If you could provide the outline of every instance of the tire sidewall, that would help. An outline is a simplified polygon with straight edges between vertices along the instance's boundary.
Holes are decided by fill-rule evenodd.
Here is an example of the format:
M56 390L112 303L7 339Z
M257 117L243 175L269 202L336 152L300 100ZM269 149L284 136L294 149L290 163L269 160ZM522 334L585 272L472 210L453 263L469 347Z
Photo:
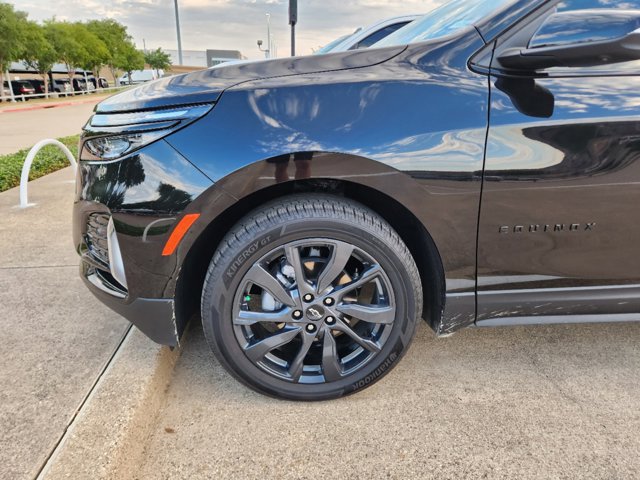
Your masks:
M244 383L264 393L274 396L300 400L319 400L339 397L353 393L376 382L394 366L406 351L414 335L419 312L414 286L407 272L405 262L413 262L413 258L401 258L395 250L385 243L377 231L369 225L328 218L302 218L295 220L290 220L285 224L265 228L257 235L240 235L236 246L214 260L214 266L205 284L202 318L205 335L209 344L227 369ZM245 275L255 262L274 249L291 242L309 238L324 238L348 242L370 254L383 269L390 281L396 302L397 315L392 327L392 332L380 351L364 366L344 379L335 382L316 384L296 384L274 377L249 360L236 339L232 319L233 302L238 288Z

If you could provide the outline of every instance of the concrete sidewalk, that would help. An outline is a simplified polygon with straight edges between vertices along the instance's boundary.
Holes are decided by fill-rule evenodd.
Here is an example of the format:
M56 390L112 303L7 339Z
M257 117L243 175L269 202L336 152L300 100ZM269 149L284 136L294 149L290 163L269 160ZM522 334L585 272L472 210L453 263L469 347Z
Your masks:
M422 323L410 352L392 373L371 388L350 397L330 402L298 403L276 400L254 393L230 377L214 359L205 342L199 322L193 321L184 341L182 355L157 346L134 329L119 343L129 325L89 295L77 275L77 259L71 244L70 223L73 188L69 168L30 183L30 200L38 206L20 211L17 188L0 194L0 295L3 354L0 361L0 429L0 479L31 479L40 473L43 479L87 478L96 479L324 478L435 478L527 478L636 479L640 467L640 323L489 329L469 329L440 340Z
M156 424L138 470L130 473L128 478L149 479L187 478L192 479L228 478L329 479L361 478L382 479L495 479L638 479L640 466L640 324L587 325L465 330L445 339L437 339L423 323L408 354L392 372L372 388L341 400L317 403L297 403L275 400L252 392L229 376L211 355L198 325L192 325Z
M85 288L78 275L78 259L71 240L71 212L73 197L73 174L70 167L29 183L30 201L38 205L27 209L14 208L18 203L18 188L0 193L0 311L2 355L0 359L0 430L0 479L33 479L41 469L119 344L128 327L126 321L100 304Z

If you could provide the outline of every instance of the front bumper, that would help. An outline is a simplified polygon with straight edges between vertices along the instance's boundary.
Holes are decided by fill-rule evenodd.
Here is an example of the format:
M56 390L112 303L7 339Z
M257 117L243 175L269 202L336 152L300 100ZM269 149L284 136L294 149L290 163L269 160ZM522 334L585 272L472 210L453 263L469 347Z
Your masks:
M80 275L89 289L100 301L132 323L153 341L160 344L173 347L178 345L179 338L174 310L174 299L135 298L127 302L125 298L114 294L114 287L104 276L100 269L96 268L87 258L82 258L80 268Z
M129 157L113 162L80 162L76 182L76 197L74 205L74 243L81 258L80 274L90 291L107 306L129 320L154 341L176 347L185 322L177 321L175 313L175 287L183 251L170 256L162 256L162 250L175 224L189 209L191 202L213 183L165 142L161 140L139 150Z

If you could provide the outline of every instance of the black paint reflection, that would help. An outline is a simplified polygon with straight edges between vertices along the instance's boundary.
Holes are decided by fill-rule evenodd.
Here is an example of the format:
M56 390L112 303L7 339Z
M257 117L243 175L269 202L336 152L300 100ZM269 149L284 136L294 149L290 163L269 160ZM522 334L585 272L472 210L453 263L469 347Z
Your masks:
M403 50L404 46L381 49L363 49L326 55L286 58L255 62L240 63L214 69L207 69L186 74L167 77L118 94L100 103L97 108L99 112L129 111L141 108L158 108L173 105L178 105L216 102L223 91L239 83L263 78L280 77L363 67L376 64L392 58Z
M282 183L291 180L292 178L289 172L289 165L291 160L293 163L295 172L293 175L293 179L297 180L309 179L312 176L311 169L314 152L297 152L292 155L288 154L278 156L267 160L267 163L275 164L274 171L274 178L277 183Z
M81 164L82 171L85 178L83 182L84 188L82 195L85 198L90 198L94 201L108 206L113 209L117 209L121 208L124 202L126 191L131 188L141 184L145 181L145 173L141 160L138 156L134 156L123 165L119 164L108 164L97 167L87 164Z
M82 162L83 188L78 199L98 202L106 206L112 211L126 210L147 211L155 213L174 213L183 211L194 198L212 184L209 180L162 140L125 159L111 163L95 164Z
M561 288L640 283L640 260L636 253L640 238L640 224L634 221L640 196L640 76L603 77L537 79L536 84L550 93L555 99L553 113L547 120L533 115L518 102L519 94L495 82L492 94L491 125L488 142L479 239L478 282L480 291L510 288ZM530 225L553 225L548 231L528 229ZM595 224L593 229L570 229L570 225ZM480 296L478 304L481 312L484 300Z
M577 125L567 125L562 128L550 127L538 127L524 128L521 133L527 139L552 148L559 161L539 168L526 168L514 162L513 168L497 169L487 169L485 176L486 181L514 181L519 182L570 179L576 180L581 178L596 177L612 174L630 167L640 160L640 122L620 122Z

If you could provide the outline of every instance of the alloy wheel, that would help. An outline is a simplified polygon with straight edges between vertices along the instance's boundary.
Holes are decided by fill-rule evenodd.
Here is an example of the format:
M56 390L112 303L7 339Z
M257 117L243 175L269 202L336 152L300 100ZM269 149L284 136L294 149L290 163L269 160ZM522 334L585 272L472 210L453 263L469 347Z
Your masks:
M253 264L240 282L233 301L232 319L235 336L242 350L249 360L272 376L295 383L313 384L337 381L361 369L380 352L389 336L396 316L396 306L390 280L378 262L369 254L347 242L323 238L310 238L276 247Z

